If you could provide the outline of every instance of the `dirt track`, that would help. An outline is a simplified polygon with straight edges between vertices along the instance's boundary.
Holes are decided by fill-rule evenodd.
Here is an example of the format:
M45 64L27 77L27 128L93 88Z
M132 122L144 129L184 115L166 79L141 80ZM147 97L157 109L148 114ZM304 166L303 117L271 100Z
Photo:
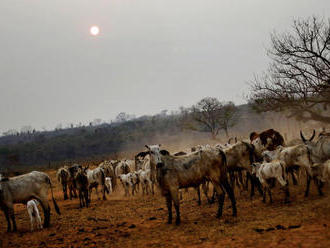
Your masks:
M51 227L47 229L30 233L30 225L28 215L24 205L17 205L15 210L18 227L18 233L6 234L6 222L2 213L0 217L0 235L2 242L2 247L142 247L212 247L216 246L229 247L330 247L330 187L326 186L324 191L327 196L319 198L313 184L310 196L307 200L303 196L303 186L291 186L292 204L283 205L283 193L278 189L273 189L274 204L263 204L259 196L251 201L246 192L242 194L236 192L238 211L238 218L232 218L230 203L226 199L223 218L219 220L215 218L216 204L208 205L203 197L202 206L197 206L193 189L184 195L181 207L182 224L178 227L166 224L167 213L164 199L158 195L154 197L150 196L146 197L138 196L126 198L122 196L124 192L118 192L108 197L107 201L97 200L94 194L90 208L80 210L78 200L64 201L58 184L56 186L55 195L62 212L61 216L56 215L52 205ZM49 173L55 182L53 171Z

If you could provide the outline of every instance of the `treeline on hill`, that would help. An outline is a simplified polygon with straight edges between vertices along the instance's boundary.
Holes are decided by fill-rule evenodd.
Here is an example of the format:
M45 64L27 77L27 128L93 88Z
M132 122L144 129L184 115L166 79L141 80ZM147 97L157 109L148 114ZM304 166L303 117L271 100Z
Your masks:
M45 132L36 132L24 134L0 137L0 161L1 167L5 167L17 165L26 165L47 164L60 161L67 161L85 158L93 158L108 155L114 155L126 147L134 146L134 144L139 144L149 139L158 133L166 133L170 135L180 132L179 116L175 115L171 115L165 117L155 116L139 118L120 123L106 124L95 126L90 126L64 129Z
M195 139L197 143L196 137L204 136L204 142L211 142L210 130L201 125L199 127L195 124L193 129L187 128L187 114L186 110L181 110L181 112L169 115L165 114L160 114L152 116L145 116L126 121L108 124L102 124L95 126L87 126L40 132L36 131L23 134L6 136L0 137L0 170L11 170L20 167L34 166L38 165L42 166L49 165L54 168L58 164L77 161L93 161L111 158L116 158L118 154L124 151L141 151L145 144L156 143L181 143L188 146L188 139ZM274 123L280 123L288 131L289 121L282 115L274 113L257 113L247 105L237 106L237 113L239 120L230 130L230 134L245 139L250 131L272 128L280 129L280 125ZM219 136L227 138L224 131L223 130ZM219 142L219 137L218 138L212 142ZM188 116L188 120L192 119Z

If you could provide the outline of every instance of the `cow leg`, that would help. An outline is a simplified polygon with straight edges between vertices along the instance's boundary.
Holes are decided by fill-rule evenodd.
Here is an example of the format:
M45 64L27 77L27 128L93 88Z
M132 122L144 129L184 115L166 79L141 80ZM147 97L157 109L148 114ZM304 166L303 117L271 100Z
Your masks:
M15 219L14 208L9 208L8 210L9 216L11 219L13 226L13 232L16 232L17 230L16 223Z
M105 195L106 190L105 187L107 186L104 185L102 186L103 190L102 188L103 194L103 200L106 200L106 196Z
M67 200L68 199L67 190L67 184L65 183L62 185L63 187L64 200Z
M4 214L7 222L7 232L11 232L11 223L9 213L9 209L5 206L3 209Z
M268 187L264 186L263 193L263 198L262 202L265 203L266 203L266 198L267 188Z
M78 193L79 197L79 205L81 209L82 207L82 193L80 189Z
M168 224L171 224L172 222L172 200L170 194L167 194L166 197L166 201L168 212Z
M235 178L234 171L230 171L229 173L230 183L231 187L234 188L235 180Z
M258 191L261 197L263 194L262 186L259 180L256 176L254 176L254 180L257 187Z
M37 198L37 199L40 203L43 209L44 215L44 225L42 225L46 228L49 227L50 223L50 207L48 203L48 199L43 199Z
M238 171L238 180L240 184L241 190L244 190L244 185L243 180L242 171Z
M273 203L271 191L270 187L268 187L268 192L270 200L270 203Z
M287 185L285 187L285 203L290 203L290 198L289 200L290 196L289 189L289 185L287 182Z
M245 184L245 188L248 192L248 185L250 177L250 173L248 172L246 172L246 179Z
M247 174L247 179L246 186L248 190L248 181L250 181L251 187L250 198L252 199L255 193L254 192L255 183L254 182L253 177L248 171Z
M230 186L230 185L227 180L227 179L223 181L222 184L226 191L231 201L232 209L233 213L232 214L233 216L237 216L236 200L235 198L234 191Z
M85 200L85 206L88 208L90 200L89 199L89 195L87 190L82 193L84 193L82 201L83 200Z
M74 194L74 198L77 198L78 197L77 194L75 186L72 186L73 194Z
M307 173L306 172L307 176L307 182L306 186L305 197L308 197L309 193L310 184L311 178L311 176Z
M69 199L72 200L73 196L72 191L73 193L73 188L71 184L71 182L68 187L69 191Z
M202 189L204 194L207 199L208 203L211 204L211 201L208 196L209 182L204 182L206 183L202 183Z
M314 183L316 186L318 190L319 196L323 196L322 187L323 186L321 181L316 179L314 179Z
M174 200L174 205L176 212L176 225L180 225L181 221L180 216L180 202L177 196L177 199Z
M213 188L213 191L211 199L211 203L212 205L215 201L216 195L217 194L215 188Z
M217 193L218 203L218 208L216 218L220 218L222 215L224 202L225 198L225 194L223 189L222 189L218 183L213 182L213 185Z
M293 170L290 171L293 183L293 185L297 185L298 183Z
M180 216L180 202L178 192L178 188L174 189L172 189L174 188L170 189L171 198L172 198L176 212L176 225L180 225L181 221Z
M152 180L151 187L151 192L153 196L154 194L154 182Z
M98 189L98 186L96 186L95 189L98 201L99 200L100 200Z
M200 190L200 186L198 186L194 189L196 189L198 198L198 202L197 202L199 206L201 205L201 201Z

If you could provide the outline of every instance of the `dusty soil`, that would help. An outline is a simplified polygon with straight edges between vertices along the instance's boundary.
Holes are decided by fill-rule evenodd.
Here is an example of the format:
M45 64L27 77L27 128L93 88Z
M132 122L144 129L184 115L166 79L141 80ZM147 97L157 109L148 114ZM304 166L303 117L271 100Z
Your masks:
M109 196L107 201L97 200L95 194L93 195L91 207L87 209L79 209L78 199L64 201L59 185L55 182L55 171L48 171L56 185L55 196L60 207L62 215L57 215L52 205L51 227L40 231L30 232L29 218L25 206L17 205L15 209L18 228L18 233L6 233L6 223L3 213L0 217L0 247L145 247L212 247L216 246L227 247L330 247L330 187L326 186L324 190L326 196L319 197L313 184L310 196L306 200L303 195L304 185L291 187L291 204L283 204L283 192L276 188L273 191L274 204L263 204L259 195L251 201L246 192L240 193L236 192L238 211L238 218L231 217L231 209L228 198L225 203L224 214L220 220L215 218L216 204L210 205L203 199L202 206L197 206L194 189L184 194L181 207L182 225L178 226L166 224L167 212L164 199L158 194L154 196L144 196L124 197L121 190Z

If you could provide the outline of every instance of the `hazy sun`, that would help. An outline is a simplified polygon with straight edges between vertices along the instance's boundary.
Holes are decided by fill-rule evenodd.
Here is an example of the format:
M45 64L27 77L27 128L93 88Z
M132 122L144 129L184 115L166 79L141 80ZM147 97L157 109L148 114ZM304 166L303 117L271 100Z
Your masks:
M100 30L98 26L92 26L90 29L90 34L94 36L97 36L99 34Z

